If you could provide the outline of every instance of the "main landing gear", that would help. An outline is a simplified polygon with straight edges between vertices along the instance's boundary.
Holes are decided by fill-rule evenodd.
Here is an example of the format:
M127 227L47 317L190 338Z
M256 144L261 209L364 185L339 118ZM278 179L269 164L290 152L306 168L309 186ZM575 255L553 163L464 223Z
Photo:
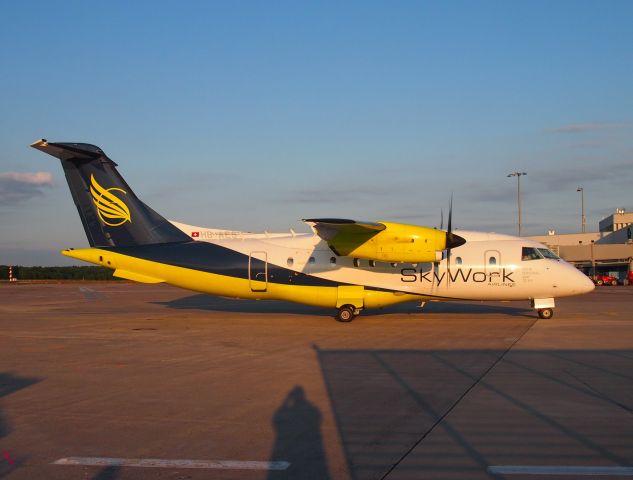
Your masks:
M339 322L343 322L346 323L351 322L354 318L360 314L360 310L352 305L344 305L339 308L336 318Z
M553 317L554 313L553 309L551 308L542 308L544 309L539 309L537 310L539 318L544 319L549 319Z

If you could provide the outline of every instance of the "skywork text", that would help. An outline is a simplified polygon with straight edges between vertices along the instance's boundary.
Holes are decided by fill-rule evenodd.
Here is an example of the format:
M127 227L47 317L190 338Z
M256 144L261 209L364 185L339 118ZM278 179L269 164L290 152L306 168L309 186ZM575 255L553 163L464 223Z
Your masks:
M447 272L443 272L439 275L437 271L431 271L419 272L414 268L405 268L401 270L401 281L406 283L421 282L425 282L440 285L448 279L453 283L459 281L466 283L468 282L502 284L511 284L516 281L512 278L514 271L507 271L505 267L498 271L486 272L470 268L466 270L459 268L450 272L450 276L447 276Z

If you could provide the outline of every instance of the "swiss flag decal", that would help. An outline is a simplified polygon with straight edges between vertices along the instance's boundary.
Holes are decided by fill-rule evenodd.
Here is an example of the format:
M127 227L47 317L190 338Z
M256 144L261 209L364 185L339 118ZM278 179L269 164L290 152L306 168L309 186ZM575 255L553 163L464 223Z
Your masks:
M192 232L191 235L192 238L196 238L200 236L200 232Z

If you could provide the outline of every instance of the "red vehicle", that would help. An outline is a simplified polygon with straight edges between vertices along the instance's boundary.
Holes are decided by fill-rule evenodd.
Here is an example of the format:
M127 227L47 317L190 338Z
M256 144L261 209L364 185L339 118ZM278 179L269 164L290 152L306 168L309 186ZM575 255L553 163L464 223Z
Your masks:
M633 271L629 271L623 282L624 285L633 285Z
M594 277L594 283L599 286L602 285L612 285L614 286L619 284L618 280L616 277L606 274L599 274Z

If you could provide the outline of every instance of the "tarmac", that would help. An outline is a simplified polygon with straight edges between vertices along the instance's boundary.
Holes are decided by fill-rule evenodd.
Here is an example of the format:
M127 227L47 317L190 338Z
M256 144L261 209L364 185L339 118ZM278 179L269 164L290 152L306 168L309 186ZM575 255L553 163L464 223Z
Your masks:
M558 299L554 318L541 321L527 303L471 302L429 303L422 310L413 304L366 312L349 324L335 322L334 312L277 302L245 301L197 294L162 285L141 285L123 282L79 282L55 284L1 284L0 294L0 477L8 479L331 479L458 479L633 478L633 287L602 287L582 297Z

